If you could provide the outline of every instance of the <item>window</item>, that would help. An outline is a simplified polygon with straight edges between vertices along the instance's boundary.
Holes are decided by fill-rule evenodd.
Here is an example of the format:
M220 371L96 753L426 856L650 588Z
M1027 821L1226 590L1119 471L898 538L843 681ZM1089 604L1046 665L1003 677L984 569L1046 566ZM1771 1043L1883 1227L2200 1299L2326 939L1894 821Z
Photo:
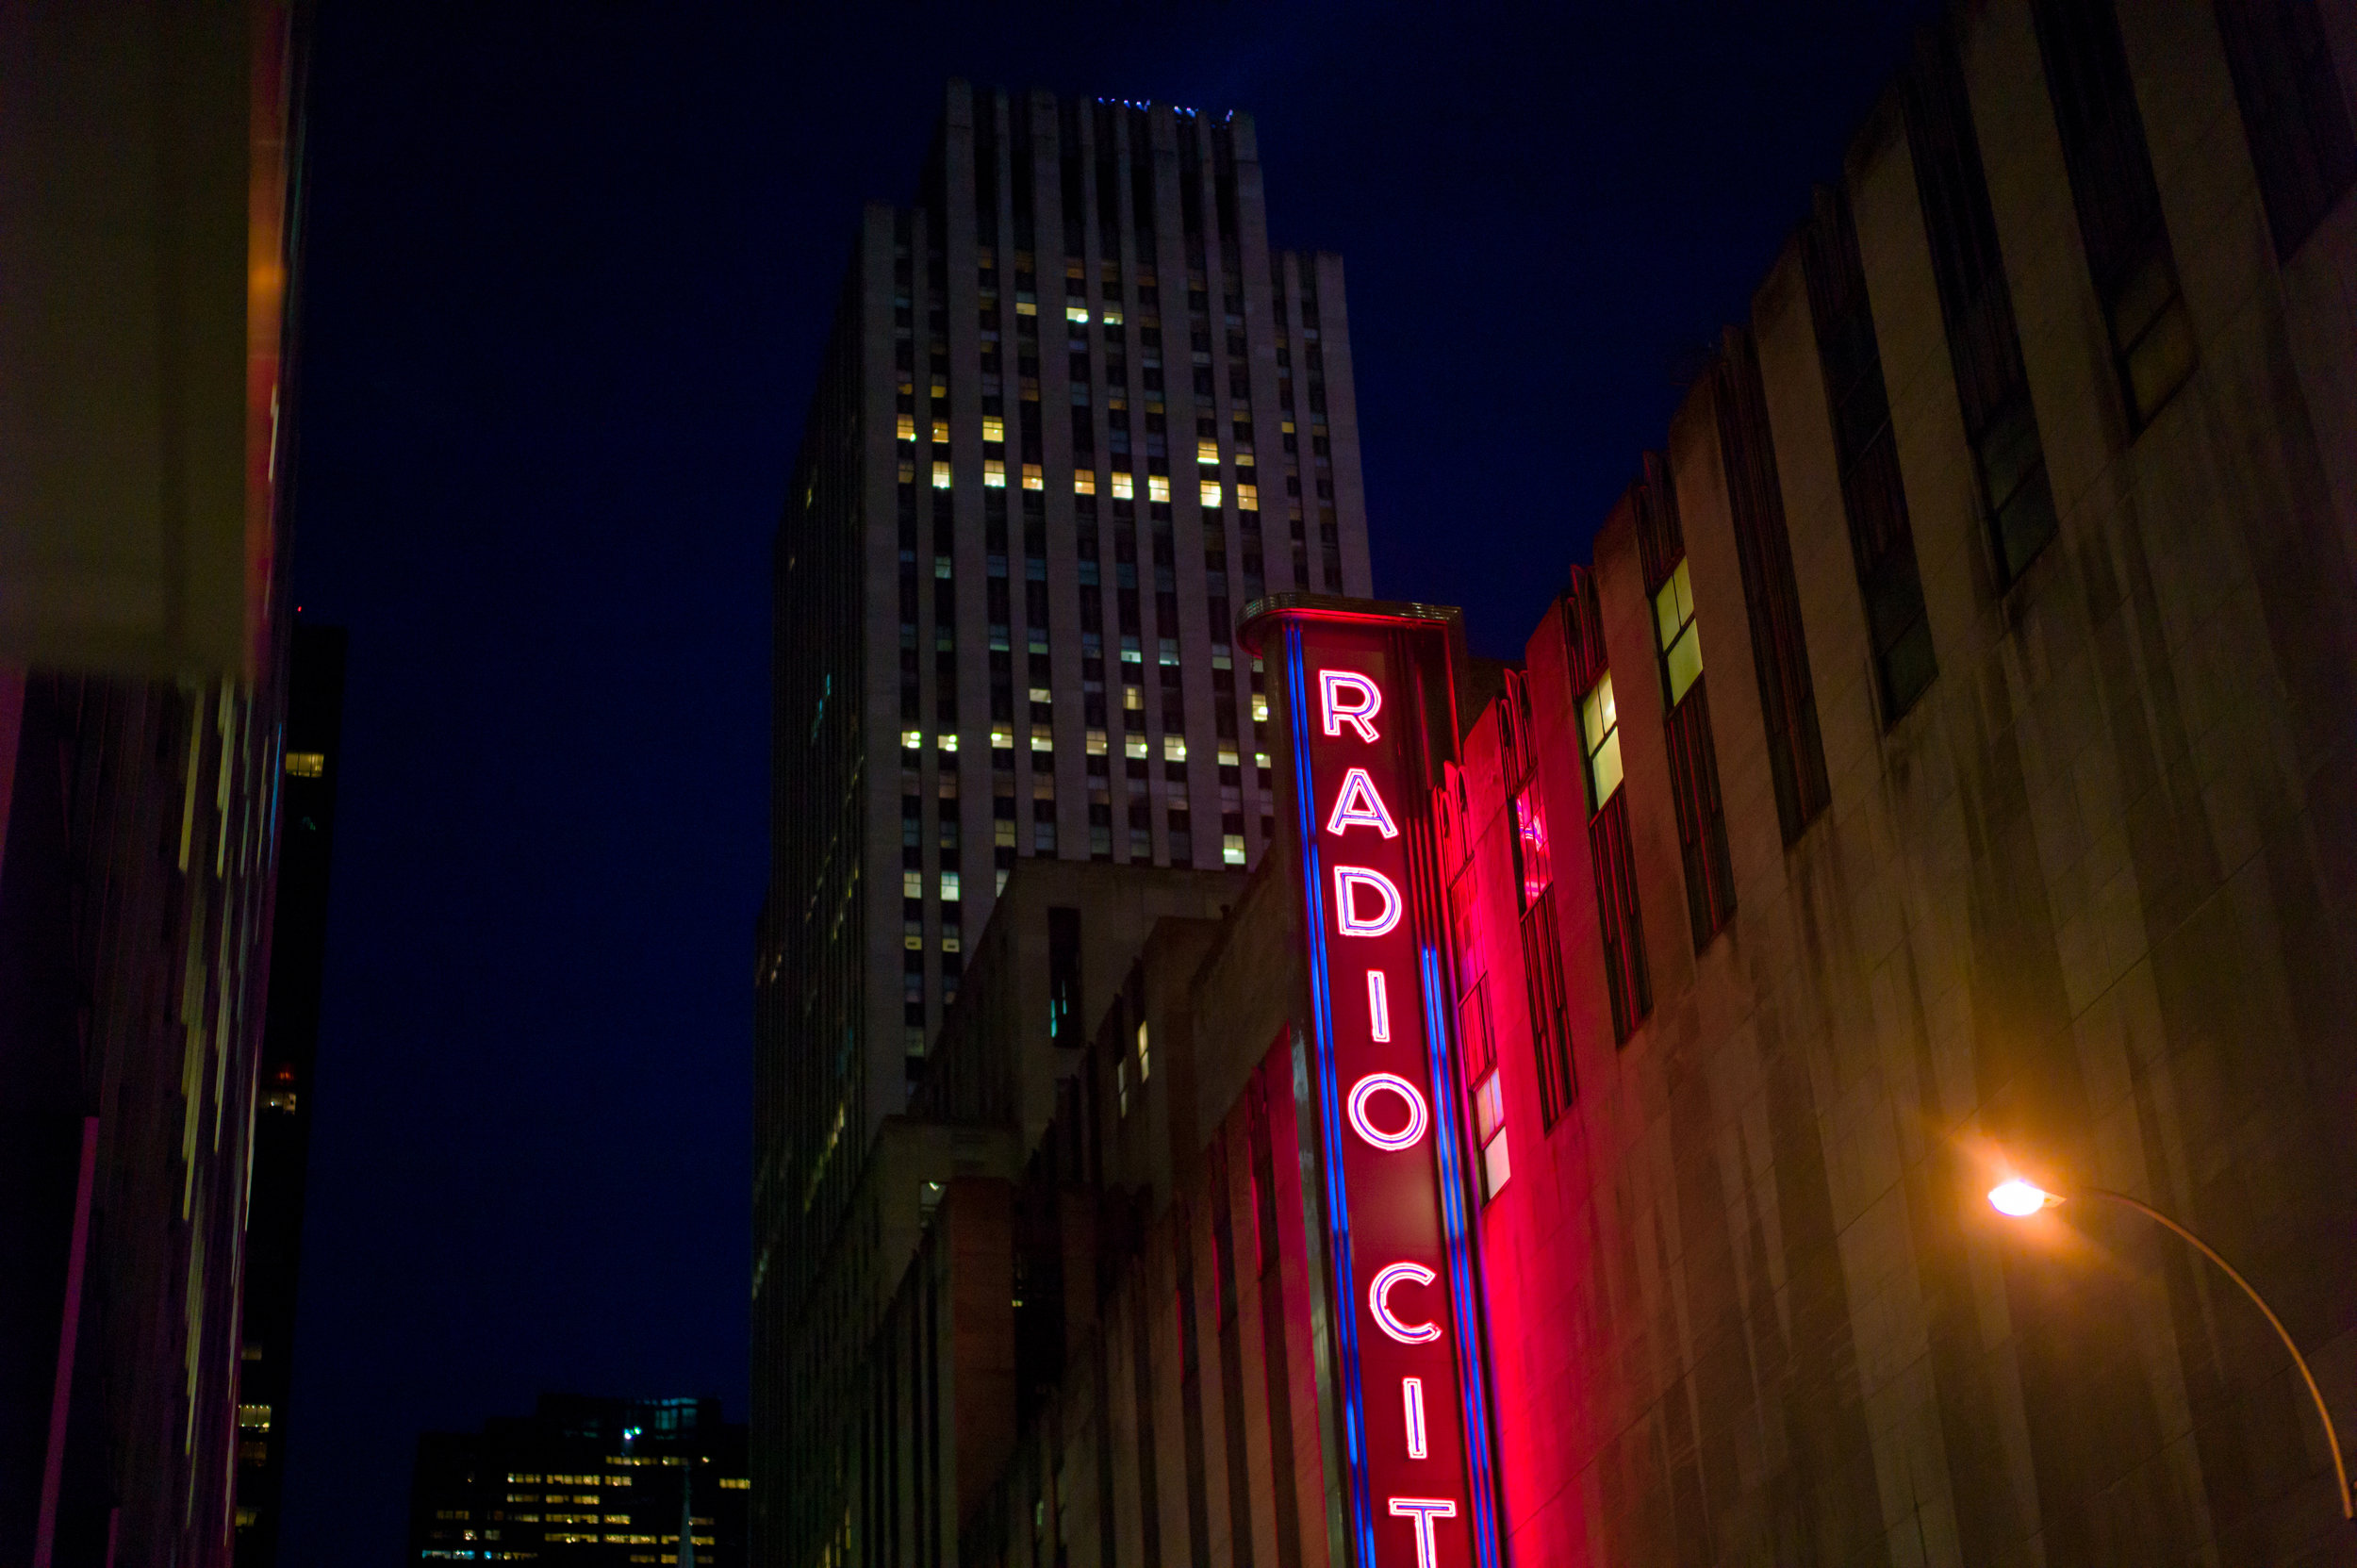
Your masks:
M1131 473L1116 470L1112 475L1112 495L1118 500L1132 499L1134 492Z
M1167 503L1170 498L1170 484L1167 475L1150 474L1148 478L1149 501Z
M1720 438L1783 840L1788 848L1829 802L1829 785L1799 606L1788 536L1755 342L1747 330L1729 328L1722 358L1714 371Z
M1560 940L1555 912L1551 869L1543 820L1531 785L1511 798L1516 871L1522 904L1520 930L1533 1046L1541 1085L1542 1119L1549 1129L1569 1110L1574 1097L1574 1070Z
M935 444L947 444L949 439L948 425L947 420L934 420L931 426L931 441ZM946 394L946 388L935 391L934 396L938 399Z
M995 416L985 416L982 421L982 437L985 442L1004 443L1005 438L1004 421L1002 418Z
M1978 468L1984 513L2003 586L2016 581L2056 533L2056 518L1967 91L1950 34L1935 27L1925 35L1902 95L1934 271L1967 437Z
M1024 463L1021 469L1021 487L1028 491L1044 491L1044 477L1042 466L1034 463Z
M1591 806L1589 835L1609 1002L1617 1041L1624 1044L1650 1011L1650 981L1645 957L1622 772L1616 710L1601 634L1593 579L1584 569L1574 569L1571 587L1559 602L1570 672L1574 685L1590 683L1581 705L1582 738Z
M1681 701L1703 672L1691 597L1688 561L1681 559L1666 583L1655 594L1656 622L1666 672L1668 699L1673 706Z
M2357 143L2322 22L2323 7L2317 0L2216 0L2215 7L2278 260L2285 264L2357 179Z
M935 460L932 465L931 476L932 487L939 489L948 489L951 487L950 464L946 460Z
M1494 1198L1511 1176L1503 1111L1503 1095L1499 1073L1492 1069L1476 1084L1473 1096L1478 1143L1481 1152L1481 1167L1485 1200Z
M1075 495L1092 495L1096 493L1096 477L1093 471L1084 469L1075 470L1073 485Z
M1184 762L1187 757L1187 744L1182 734L1165 734L1163 744L1163 753L1166 761L1177 762Z
M1088 308L1082 304L1067 304L1065 314L1067 322L1077 324L1086 324L1091 317Z
M284 770L288 776L307 779L318 779L323 777L326 760L324 753L313 751L290 751L285 754Z
M1617 732L1617 713L1609 672L1604 673L1581 701L1583 736L1591 811L1601 810L1624 782L1619 737Z
M1198 439L1197 457L1198 464L1202 466L1216 466L1221 458L1216 439L1209 438Z
M1216 509L1223 505L1223 487L1215 480L1206 480L1199 483L1199 499L1201 506Z
M1823 372L1854 569L1867 615L1885 725L1894 724L1911 709L1937 673L1890 422L1887 399L1851 210L1841 192L1821 189L1812 220L1805 225L1803 254L1814 328Z
M1007 483L1006 463L1001 459L986 459L984 463L983 483L986 487L1004 488Z
M897 437L901 440L913 440L915 436L915 421L913 414L903 412L898 416L897 426Z
M1673 792L1695 949L1699 953L1731 917L1734 906L1731 866L1708 704L1694 619L1689 572L1673 477L1664 454L1649 453L1636 492L1639 553L1654 606Z
M2109 328L2114 364L2134 430L2143 428L2193 370L2194 347L2127 61L2111 0L2035 0L2032 8L2090 273Z

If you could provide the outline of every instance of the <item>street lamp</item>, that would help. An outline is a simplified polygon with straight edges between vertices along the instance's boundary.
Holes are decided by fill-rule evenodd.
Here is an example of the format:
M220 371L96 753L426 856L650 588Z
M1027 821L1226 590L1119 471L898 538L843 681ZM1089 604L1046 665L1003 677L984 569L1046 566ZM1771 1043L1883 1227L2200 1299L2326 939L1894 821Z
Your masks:
M2338 1485L2338 1495L2345 1519L2357 1519L2357 1503L2353 1503L2349 1483L2337 1434L2319 1387L2306 1361L2281 1320L2248 1279L2209 1245L2168 1215L2133 1197L2101 1188L2079 1188L2072 1197L2102 1199L2132 1209L2169 1230L2208 1258L2252 1300L2286 1347L2305 1382L2325 1430ZM2017 1177L2003 1180L1986 1195L1993 1208L2012 1218L2024 1218L2065 1201L2065 1197Z

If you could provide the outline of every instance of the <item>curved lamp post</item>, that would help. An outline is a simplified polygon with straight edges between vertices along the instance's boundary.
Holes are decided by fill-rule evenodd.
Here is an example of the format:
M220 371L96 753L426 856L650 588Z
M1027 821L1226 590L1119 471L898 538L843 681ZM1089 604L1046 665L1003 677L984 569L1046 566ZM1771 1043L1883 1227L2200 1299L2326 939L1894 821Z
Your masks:
M2320 1390L2305 1359L2279 1317L2250 1283L2207 1243L2162 1212L2132 1197L2101 1188L2080 1188L2071 1196L2107 1200L2134 1210L2174 1232L2210 1260L2249 1296L2279 1336L2305 1381L2327 1436L2345 1519L2357 1519L2357 1504L2353 1501L2338 1437ZM2018 1177L1998 1183L1986 1196L1993 1208L2011 1217L2023 1218L2066 1200L2064 1195L2050 1192Z

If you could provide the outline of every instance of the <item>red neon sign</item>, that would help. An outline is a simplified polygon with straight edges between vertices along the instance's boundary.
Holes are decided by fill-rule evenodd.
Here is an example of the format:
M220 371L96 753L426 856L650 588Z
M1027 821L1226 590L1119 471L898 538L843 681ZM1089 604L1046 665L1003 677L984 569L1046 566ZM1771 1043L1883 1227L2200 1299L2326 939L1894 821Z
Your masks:
M1258 612L1247 625L1283 698L1307 938L1311 1026L1305 1043L1324 1224L1333 1432L1343 1554L1361 1568L1502 1568L1480 1300L1455 1054L1432 788L1437 765L1454 751L1449 662L1453 627L1429 612L1383 613L1346 602L1294 599ZM1444 719L1435 735L1424 719L1437 704Z

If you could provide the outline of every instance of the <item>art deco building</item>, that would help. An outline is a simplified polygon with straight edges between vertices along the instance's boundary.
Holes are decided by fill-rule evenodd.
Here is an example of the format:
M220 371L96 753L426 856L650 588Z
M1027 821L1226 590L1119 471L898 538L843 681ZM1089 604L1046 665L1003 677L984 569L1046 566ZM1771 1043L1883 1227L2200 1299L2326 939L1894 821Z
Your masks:
M1024 857L1195 869L1247 867L1273 832L1262 680L1231 631L1246 600L1289 589L1363 593L1369 583L1342 263L1270 249L1252 122L1162 106L970 91L952 83L915 203L868 206L857 232L776 548L773 872L759 946L754 1291L756 1466L779 1493L798 1389L815 1386L814 1290L880 1125L906 1103L1003 881Z
M2283 1340L2221 1269L2117 1196L2161 1210L2201 1235L2270 1301L2343 1428L2357 1404L2357 1051L2347 1026L2357 963L2357 41L2335 12L2296 1L1976 0L1936 22L1851 147L1512 666L1466 663L1419 686L1391 652L1434 626L1426 609L1276 599L1249 619L1269 659L1278 832L1228 909L1118 922L1124 867L1074 867L1052 891L1021 869L981 939L972 996L1049 995L1060 924L1096 935L1070 1052L1009 1008L959 1009L918 1104L947 1160L871 1197L876 1215L915 1208L915 1240L838 1393L833 1511L780 1541L784 1564L1280 1565L2338 1560L2351 1538L2325 1427ZM1426 1160L1393 1196L1438 1205L1473 1267L1463 1291L1374 1250L1388 1215L1352 1185L1370 1159ZM1369 697L1422 743L1370 775L1382 807L1333 767ZM1425 1344L1458 1345L1456 1406L1361 1375ZM1386 937L1407 909L1423 975L1360 986L1344 945ZM1400 906L1324 901L1398 849L1411 843ZM1356 1081L1329 1069L1407 1029L1435 1048ZM1998 1213L1986 1195L2018 1174L2065 1196L2026 1220ZM1409 1479L1366 1507L1376 1462Z
M413 1478L408 1561L420 1568L456 1562L530 1561L563 1568L741 1568L747 1561L749 1480L745 1472L745 1427L722 1421L718 1400L611 1399L544 1394L531 1417L493 1419L477 1433L427 1433L420 1438Z

